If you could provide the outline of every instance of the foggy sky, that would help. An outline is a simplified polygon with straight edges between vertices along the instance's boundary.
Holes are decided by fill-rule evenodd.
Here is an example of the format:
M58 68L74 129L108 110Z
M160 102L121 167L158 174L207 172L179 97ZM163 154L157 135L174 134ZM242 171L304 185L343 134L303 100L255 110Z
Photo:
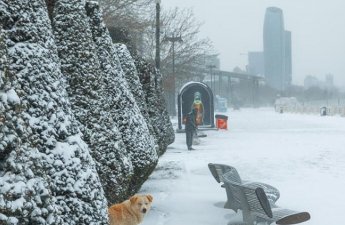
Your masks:
M275 6L283 9L285 29L292 32L292 84L303 84L304 77L307 75L313 75L317 77L321 80L324 80L325 74L330 73L334 75L334 83L338 86L345 86L345 0L288 0L162 0L162 7L166 9L174 7L187 8L192 8L196 18L204 23L201 29L200 37L209 37L213 43L218 53L220 53L221 69L232 71L235 66L239 66L244 69L247 62L247 55L248 51L262 51L263 47L263 25L266 7Z

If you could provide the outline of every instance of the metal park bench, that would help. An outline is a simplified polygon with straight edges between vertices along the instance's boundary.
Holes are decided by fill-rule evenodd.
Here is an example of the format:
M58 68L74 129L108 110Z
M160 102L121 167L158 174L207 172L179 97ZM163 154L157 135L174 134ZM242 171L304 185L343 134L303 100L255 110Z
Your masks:
M235 168L231 166L223 164L219 164L209 163L208 166L211 173L215 179L218 183L223 183L221 186L225 188L226 190L227 197L227 201L224 206L224 208L233 209L236 213L238 209L241 209L241 205L234 201L234 198L231 190L227 188L224 184L223 175L223 174L227 173L227 179L240 184L244 184L249 185L253 187L262 188L265 192L269 200L269 201L274 203L279 199L280 195L279 190L276 188L270 185L263 183L258 182L242 181L242 180L239 174Z
M264 189L261 187L255 187L249 184L242 184L237 182L233 180L233 174L230 172L222 175L222 179L227 190L231 191L233 197L233 201L240 206L242 212L243 222L239 223L228 223L232 225L238 224L245 225L252 225L260 223L269 224L274 222L279 225L294 224L304 222L310 219L310 214L307 212L299 212L287 209L282 208L278 206L273 202L268 199Z

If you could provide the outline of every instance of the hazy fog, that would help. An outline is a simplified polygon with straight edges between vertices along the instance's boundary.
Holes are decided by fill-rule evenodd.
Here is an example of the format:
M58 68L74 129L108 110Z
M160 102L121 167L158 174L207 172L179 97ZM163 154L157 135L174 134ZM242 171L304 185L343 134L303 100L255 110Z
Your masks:
M318 77L319 79L324 80L324 75L331 72L334 76L334 83L339 86L345 86L345 0L339 0L228 0L162 0L162 8L168 8L177 6L183 8L192 8L197 19L204 22L201 32L202 37L209 37L212 41L216 49L220 53L221 65L221 69L226 70L231 70L236 66L244 68L247 63L247 57L246 53L249 51L261 51L263 47L262 34L265 9L270 6L275 6L283 9L284 17L285 29L292 31L292 59L293 75L292 73L293 84L302 84L305 76L310 74Z

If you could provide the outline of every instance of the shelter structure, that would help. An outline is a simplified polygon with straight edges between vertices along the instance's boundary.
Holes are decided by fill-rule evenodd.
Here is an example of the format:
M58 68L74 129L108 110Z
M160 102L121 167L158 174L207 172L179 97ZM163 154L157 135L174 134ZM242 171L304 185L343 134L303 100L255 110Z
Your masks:
M192 81L185 84L180 90L178 96L178 127L177 132L184 132L184 123L186 115L194 108L197 110L197 124L199 130L211 129L215 129L214 120L214 99L213 92L207 84L200 82L196 82Z

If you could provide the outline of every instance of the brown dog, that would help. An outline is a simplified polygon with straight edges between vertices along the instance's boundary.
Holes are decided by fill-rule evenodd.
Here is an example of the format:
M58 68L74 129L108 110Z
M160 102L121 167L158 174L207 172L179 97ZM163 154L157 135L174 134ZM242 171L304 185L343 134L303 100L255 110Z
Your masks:
M136 225L142 222L143 219L146 214L149 210L150 209L153 198L151 195L135 195L130 198L130 199L118 204L115 204L108 208L108 210L110 225Z

